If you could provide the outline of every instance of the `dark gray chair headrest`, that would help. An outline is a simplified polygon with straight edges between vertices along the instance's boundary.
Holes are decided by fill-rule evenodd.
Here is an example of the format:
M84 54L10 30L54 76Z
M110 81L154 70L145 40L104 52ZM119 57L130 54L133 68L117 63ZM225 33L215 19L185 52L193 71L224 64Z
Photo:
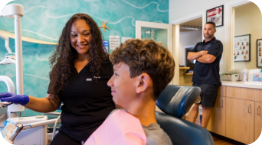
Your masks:
M189 86L188 86L168 85L163 91L158 98L156 103L159 108L160 109L165 113L175 117L180 118L189 110L192 105L197 99L200 94L201 90L199 87Z

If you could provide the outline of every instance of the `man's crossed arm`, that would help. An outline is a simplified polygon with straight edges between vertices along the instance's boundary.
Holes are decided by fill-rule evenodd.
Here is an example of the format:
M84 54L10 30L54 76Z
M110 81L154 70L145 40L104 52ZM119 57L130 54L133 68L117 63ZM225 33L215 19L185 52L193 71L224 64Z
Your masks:
M203 63L211 63L215 61L216 57L214 55L208 54L207 55L208 51L202 50L204 51L194 52L189 52L188 55L187 59L191 61L195 59L200 62Z

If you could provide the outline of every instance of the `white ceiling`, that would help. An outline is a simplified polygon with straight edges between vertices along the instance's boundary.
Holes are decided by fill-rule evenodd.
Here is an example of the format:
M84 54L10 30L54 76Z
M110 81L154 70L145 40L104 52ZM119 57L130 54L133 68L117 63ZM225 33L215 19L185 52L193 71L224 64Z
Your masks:
M202 27L202 17L197 19L196 19L183 23L180 24L180 26L184 25L191 26L198 26ZM181 29L180 30L181 32L186 31L191 31L193 30Z

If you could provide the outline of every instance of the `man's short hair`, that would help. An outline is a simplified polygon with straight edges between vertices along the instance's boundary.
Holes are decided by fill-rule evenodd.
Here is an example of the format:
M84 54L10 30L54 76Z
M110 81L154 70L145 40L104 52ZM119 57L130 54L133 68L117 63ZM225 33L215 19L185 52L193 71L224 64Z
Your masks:
M160 94L165 88L172 79L174 77L174 73L175 63L173 58L170 52L164 46L159 43L155 42L156 41L146 39L146 40L135 39L131 39L123 43L112 52L109 57L113 65L117 64L121 62L122 62L126 64L130 67L130 77L133 78L143 73L147 73L151 78L153 82L153 89L155 97L154 99L156 100Z
M215 23L210 21L211 22L206 22L206 24L212 24L215 30L216 27L216 24Z

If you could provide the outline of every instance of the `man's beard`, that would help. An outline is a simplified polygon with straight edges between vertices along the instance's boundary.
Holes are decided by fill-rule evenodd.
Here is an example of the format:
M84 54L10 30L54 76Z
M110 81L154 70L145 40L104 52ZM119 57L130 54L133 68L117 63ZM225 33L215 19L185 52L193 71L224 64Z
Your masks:
M213 36L211 35L206 35L208 36L204 35L205 38L211 38Z

